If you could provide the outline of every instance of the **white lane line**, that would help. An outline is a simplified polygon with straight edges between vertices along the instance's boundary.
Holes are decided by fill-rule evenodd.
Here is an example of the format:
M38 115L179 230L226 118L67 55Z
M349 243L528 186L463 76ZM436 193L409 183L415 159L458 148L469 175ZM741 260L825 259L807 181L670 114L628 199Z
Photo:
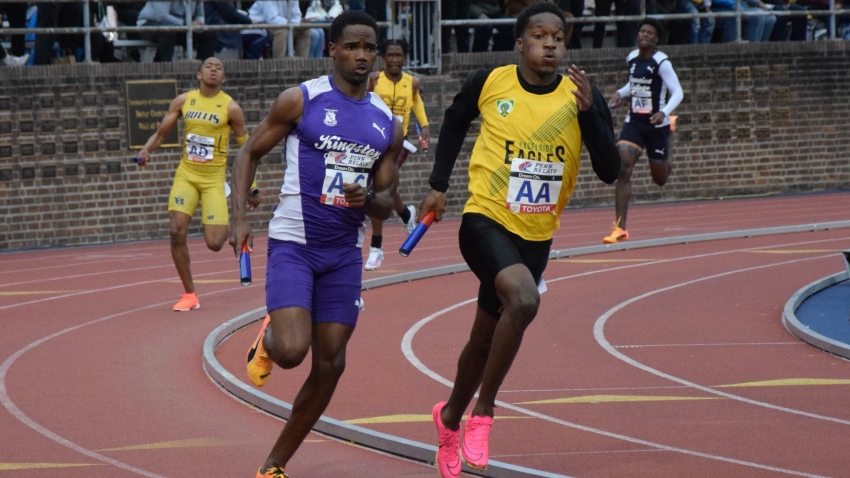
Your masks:
M621 440L694 456L799 476L803 476L815 478L825 478L819 475L779 468L761 464L669 446L582 425L562 420L527 409L497 400L496 404L501 407L522 413L557 424ZM401 343L401 349L407 360L423 374L448 387L453 387L453 382L441 376L429 368L419 360L412 348L412 342L417 332L428 323L440 316L459 308L476 302L478 298L472 298L440 310L422 319L413 325L405 334ZM673 262L734 253L744 251L807 244L847 240L847 238L805 241L793 243L710 253L668 259L656 262L632 264L576 274L547 280L548 283L602 273L638 267L645 267L662 263ZM807 258L788 262L797 262L816 258ZM612 348L612 353L619 354L616 350Z
M577 455L607 454L618 453L630 453L663 452L663 450L653 448L651 449L623 450L609 450L587 451L565 452L541 453L519 454L508 454L490 455L490 457L518 457L541 456Z
M125 315L171 304L170 300L117 313L64 329L35 341L11 355L0 366L0 402L10 414L25 425L51 440L81 454L128 471L150 478L166 478L164 476L143 470L88 449L58 435L33 420L18 408L8 395L5 380L9 370L13 363L25 353L52 339L88 326L92 325ZM237 288L233 288L202 294L202 296L208 296L220 293L241 290L241 286Z
M702 343L680 344L646 344L624 345L617 345L613 348L636 348L659 347L700 347L723 346L751 346L774 345L809 345L804 342L749 342L747 343Z
M113 269L95 272L79 274L51 277L43 277L34 280L22 281L4 284L0 284L0 288L24 285L36 283L42 283L49 281L72 279L94 276L102 276L108 274L121 274L146 270L164 268L174 268L173 263L169 262L170 263L151 266L129 268L123 269ZM210 259L208 260L198 260L192 261L192 264L210 263L222 261L219 259ZM60 267L73 269L74 265L67 264ZM114 261L109 262L114 264Z
M612 308L598 318L594 325L594 337L601 347L615 357L639 369L660 377L701 391L750 404L775 410L836 423L850 425L850 421L789 408L751 399L710 388L666 373L643 364L627 356L619 351L606 340L604 333L604 328L607 321L617 312L634 303L657 294L706 281L741 273L821 259L833 259L835 255L825 255L816 257L799 259L739 269L703 277L647 292L623 302Z
M615 390L619 391L642 390L673 389L684 389L689 387L681 385L677 385L673 386L650 386L628 387L609 387L587 388L567 388L545 389L508 390L499 390L499 393L521 393L544 392L556 392L579 391L608 391Z
M827 478L823 476L774 467L767 465L751 462L669 446L570 422L507 403L496 399L496 406L508 409L560 425L616 439L673 452L761 469L812 478ZM422 363L412 350L412 341L418 331L428 323L438 317L456 309L477 302L477 297L453 305L436 312L422 319L412 326L404 335L401 346L403 353L409 362L422 373L436 381L449 387L453 387L453 382L441 376Z
M35 304L60 299L77 296L103 292L142 285L164 282L173 279L173 277L169 277L124 284L103 288L83 291L71 293L50 297L25 302L10 304L4 306L0 306L0 310L8 309L21 306ZM200 274L194 274L195 278L205 277L227 273L233 273L233 270L218 271ZM94 274L98 276L103 274ZM129 269L127 272L133 271Z

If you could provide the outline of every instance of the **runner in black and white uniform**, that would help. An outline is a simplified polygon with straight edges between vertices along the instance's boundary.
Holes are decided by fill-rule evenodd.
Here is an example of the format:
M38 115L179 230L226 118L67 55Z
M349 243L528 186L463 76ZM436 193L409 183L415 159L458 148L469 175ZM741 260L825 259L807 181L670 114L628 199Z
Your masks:
M658 42L663 33L661 24L655 19L646 19L640 22L638 37L638 49L631 52L627 58L629 69L629 82L614 94L609 103L609 107L616 108L627 101L629 108L618 142L621 159L621 169L616 186L616 218L611 235L604 238L603 243L614 243L630 238L626 228L626 220L628 205L631 195L631 179L632 169L645 148L649 160L653 182L661 186L665 185L671 170L669 159L670 114L683 99L683 91L667 55L657 49Z

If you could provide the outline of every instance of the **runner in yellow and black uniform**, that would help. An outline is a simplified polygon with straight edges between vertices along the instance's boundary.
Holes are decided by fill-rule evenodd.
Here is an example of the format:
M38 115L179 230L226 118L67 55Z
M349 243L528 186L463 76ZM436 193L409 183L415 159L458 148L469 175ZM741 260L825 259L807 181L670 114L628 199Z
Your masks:
M178 312L199 308L189 264L189 257L186 239L189 223L199 201L202 203L202 219L205 240L208 248L214 251L220 250L227 238L228 210L225 188L227 149L231 132L236 136L237 143L241 146L249 137L241 107L220 89L225 80L223 64L218 58L207 58L196 75L200 83L199 89L184 93L174 99L157 130L149 139L138 155L145 163L149 160L150 152L157 149L181 116L184 120L185 135L181 162L176 171L168 205L171 228L171 253L185 292L173 309ZM252 196L252 209L258 204L259 198Z
M382 41L379 45L379 52L385 64L384 71L371 74L366 88L380 97L402 124L405 137L408 133L411 111L415 115L419 126L419 144L426 150L430 139L429 123L425 113L425 107L420 94L420 82L419 78L403 72L402 68L406 62L409 46L404 39L391 39ZM371 218L372 236L369 255L364 264L364 270L375 270L380 267L383 259L382 242L383 221ZM406 233L410 235L416 224L416 210L414 206L405 206L397 191L394 197L394 210L402 220ZM409 154L417 151L416 147L405 139L404 147L396 160L400 169Z
M523 333L537 313L552 237L576 183L582 143L587 147L596 176L609 185L616 180L620 166L610 113L602 94L586 80L584 72L572 65L565 76L556 72L566 53L565 42L567 24L562 11L555 4L536 1L519 14L515 26L516 48L520 55L519 64L475 72L469 76L445 114L436 153L436 160L429 182L432 189L420 204L420 216L434 209L438 221L445 210L449 178L472 120L481 116L481 128L470 158L469 199L464 208L458 243L464 259L480 281L477 310L469 341L461 354L450 400L438 403L431 412L440 438L436 464L443 478L455 478L460 472L458 449L467 465L484 470L489 459L489 435L493 420L496 394L521 344ZM479 397L466 421L462 447L458 446L460 422L480 383Z

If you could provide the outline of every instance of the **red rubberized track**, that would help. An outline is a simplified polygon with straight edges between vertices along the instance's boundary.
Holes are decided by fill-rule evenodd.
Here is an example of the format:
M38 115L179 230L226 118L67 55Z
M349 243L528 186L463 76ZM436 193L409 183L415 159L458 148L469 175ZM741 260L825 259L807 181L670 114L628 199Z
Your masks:
M498 418L491 437L491 456L500 461L580 477L848 476L846 445L850 422L846 399L850 385L850 364L799 342L782 328L779 315L787 299L801 286L842 269L839 251L850 247L846 229L649 248L552 261L545 274L549 289L499 397L504 403L497 411ZM265 236L255 242L253 287L240 287L236 258L228 252L210 253L197 238L189 245L202 309L188 313L170 312L181 290L164 241L0 254L0 403L0 470L9 476L42 476L50 472L70 477L161 476L249 477L264 459L283 423L229 397L208 379L200 366L201 345L210 331L228 319L263 305ZM474 304L478 284L470 272L364 291L366 307L349 348L346 372L326 415L343 420L404 415L428 415L433 404L447 397L457 358L469 332ZM850 205L850 194L843 193L631 207L629 229L633 239L843 220ZM434 475L434 469L311 434L288 467L291 476L392 477ZM461 262L456 242L457 218L434 225L408 259L393 254L403 239L400 227L388 223L384 240L387 259L382 269L363 278ZM566 211L552 247L559 249L600 243L614 213L607 208ZM217 350L217 358L238 378L244 375L244 353L257 332L253 325L236 333ZM362 426L431 444L436 437L428 420L370 424ZM307 373L308 362L292 372L276 369L264 391L290 402ZM832 379L840 382L769 382L774 386L741 386L746 383L791 379ZM44 471L15 464L52 464L93 465ZM526 403L560 399L561 403Z

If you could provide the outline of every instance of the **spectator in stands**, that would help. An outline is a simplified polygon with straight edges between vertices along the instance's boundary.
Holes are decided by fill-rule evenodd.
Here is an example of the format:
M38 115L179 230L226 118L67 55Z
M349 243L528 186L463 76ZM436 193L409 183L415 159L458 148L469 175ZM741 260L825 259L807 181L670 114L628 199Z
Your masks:
M208 25L226 25L235 24L250 25L254 23L251 18L236 8L235 2L229 1L208 1L204 3L204 11L205 23ZM216 31L216 37L215 56L220 59L224 60L229 59L242 59L242 33L238 30Z
M116 11L118 26L136 26L139 14L146 2L119 2L111 5ZM137 40L141 39L140 34L136 32L127 32L125 35L127 40ZM140 62L140 56L139 51L134 49L129 52L129 56L136 62Z
M278 25L291 25L308 22L302 19L302 14L297 0L261 0L256 2L249 8L249 17L256 23L264 23ZM311 34L311 29L303 28L301 29L293 29L293 44L295 56L305 58L309 56L312 39ZM272 38L272 57L277 58L282 58L286 56L288 40L287 40L289 28L280 28L270 31Z
M830 10L830 0L798 0L798 4L805 7L810 10ZM828 15L813 15L814 19L824 23L829 34L831 23ZM850 3L850 2L843 2L840 0L835 0L834 7L836 11L843 11ZM836 25L837 27L848 21L848 17L846 13L842 15L836 14Z
M453 29L456 38L457 52L462 53L470 51L470 47L469 26L458 26L454 27L442 27L442 53L449 53L452 51L451 42L451 34ZM461 20L470 18L470 0L441 0L441 10L442 20Z
M806 41L807 27L808 20L806 16L801 15L799 16L776 16L777 20L770 37L770 41ZM798 2L791 2L788 0L765 0L766 3L773 6L773 10L782 11L805 11L809 9Z
M742 19L741 39L752 42L767 41L770 37L777 18L773 15L761 16L749 16L745 15ZM734 17L716 18L716 29L720 31L721 42L731 42L737 40L737 29L736 22ZM743 0L740 7L742 12L753 12L770 9L762 0ZM736 0L713 0L713 11L720 12L735 11Z
M37 4L36 28L82 27L83 11L82 3L41 3ZM55 56L53 51L54 43L58 42L60 51L64 54L76 55L76 49L82 46L82 34L67 34L57 35L49 33L40 33L36 35L34 49L34 65L48 65Z
M483 25L475 27L472 48L473 52L489 51L492 39L492 51L509 51L514 49L515 38L513 32L513 25ZM511 0L476 0L470 6L470 17L479 19L496 18L506 18L511 15L506 14L506 4L511 2L511 11L518 12L526 6L520 2L515 3Z
M4 47L0 44L0 65L7 66L21 66L25 65L29 57L29 53L26 53L22 56L15 56L7 53Z
M180 26L185 25L186 10L188 7L191 17L191 24L200 26L205 24L204 7L203 2L187 1L148 1L139 13L137 25L142 26ZM177 32L144 32L140 34L141 38L157 43L157 50L153 62L170 62L173 58L174 50L176 45L186 46L186 32L179 31ZM216 36L215 32L193 32L193 44L197 54L197 59L203 61L215 55Z
M641 0L608 0L596 0L595 16L607 16L611 15L611 5L614 4L615 12L616 16L623 16L640 15L641 9ZM616 22L616 47L634 47L638 31L637 22ZM603 44L605 36L606 23L600 22L595 24L593 38L593 48L601 48Z
M11 3L0 3L0 14L5 14L10 28L26 28L27 18L27 2L13 2ZM10 56L18 57L22 57L26 54L25 36L24 34L11 35L11 47L9 52Z
M585 0L560 0L559 4L562 10L566 13L570 13L572 17L577 18L582 17L584 12L585 4ZM572 33L567 40L567 49L581 49L581 35L584 24L580 23L572 23Z

